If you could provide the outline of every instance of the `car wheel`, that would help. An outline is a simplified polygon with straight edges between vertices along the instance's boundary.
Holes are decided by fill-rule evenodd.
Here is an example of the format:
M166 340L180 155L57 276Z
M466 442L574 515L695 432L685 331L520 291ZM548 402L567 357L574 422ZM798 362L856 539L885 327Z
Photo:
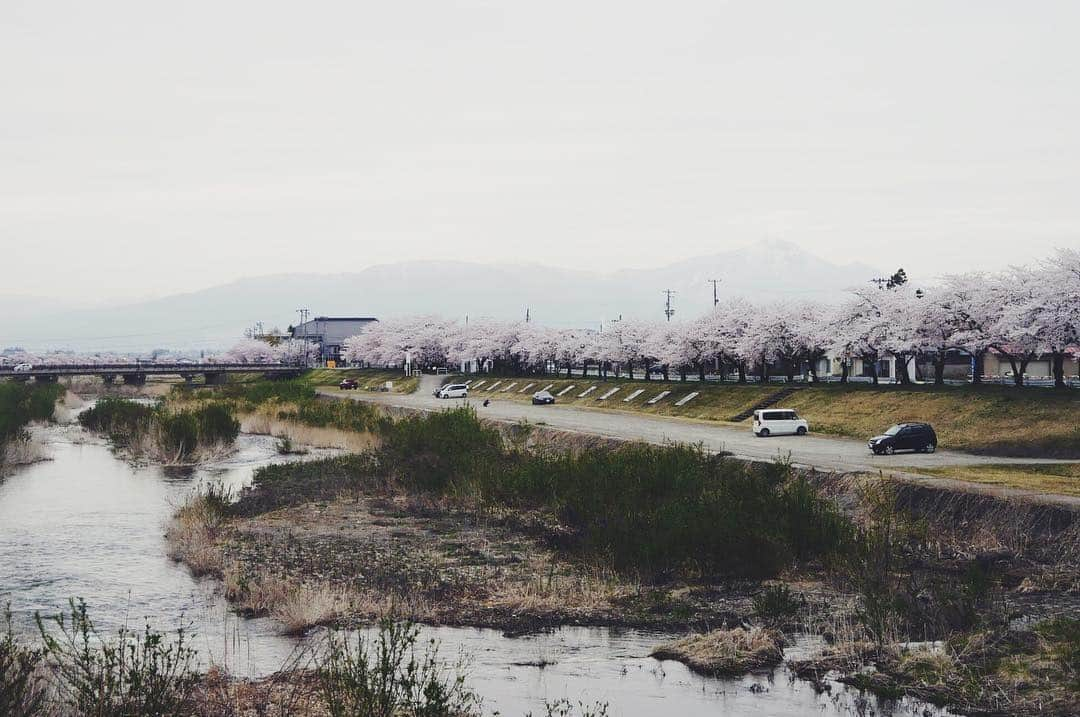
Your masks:
M884 448L884 453L888 455L893 455L895 452L895 448L891 445L889 445Z
M801 426L796 429L796 434L800 436L806 435L807 431L808 430L804 427Z
M766 428L762 428L758 434L759 437L768 437L770 434L770 430Z
M926 453L934 453L936 449L936 445L933 443L931 443L927 445L925 449L924 449Z

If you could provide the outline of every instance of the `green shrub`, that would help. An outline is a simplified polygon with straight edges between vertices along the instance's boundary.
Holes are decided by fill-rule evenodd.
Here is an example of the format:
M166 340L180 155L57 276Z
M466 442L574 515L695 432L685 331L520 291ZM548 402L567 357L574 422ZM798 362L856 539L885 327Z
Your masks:
M63 394L66 389L58 384L45 384L14 382L0 382L0 446L5 441L16 436L33 420L50 420L54 414L55 403Z
M768 585L757 595L752 600L755 615L767 624L773 624L778 623L796 614L800 605L800 600L796 598L788 586L784 584Z
M211 403L196 410L195 414L198 425L198 439L202 444L215 443L228 444L234 442L240 433L240 424L228 406L221 403Z
M152 405L114 397L107 397L99 400L93 406L79 414L78 419L81 425L89 430L106 434L118 445L127 445L136 437L148 431L154 423L157 412Z
M195 665L196 652L188 646L185 631L180 629L172 640L146 626L142 634L122 627L114 640L98 633L89 616L85 601L71 602L70 616L58 615L50 621L57 629L58 635L46 630L46 621L38 615L38 625L46 650L59 682L59 696L65 707L63 714L73 713L87 717L130 717L136 715L154 715L160 717L177 717L191 713L190 695L199 678Z
M46 697L46 688L40 670L44 657L43 651L27 647L15 639L12 627L10 607L6 607L3 614L4 630L0 635L0 715L7 717L28 717L39 714L43 711Z
M451 672L442 668L437 659L437 647L432 640L418 660L415 650L419 629L408 624L385 621L380 624L378 636L372 640L358 634L354 642L331 631L327 638L325 651L316 661L319 694L327 711L334 717L463 717L480 714L480 702L476 695L466 687L462 664Z

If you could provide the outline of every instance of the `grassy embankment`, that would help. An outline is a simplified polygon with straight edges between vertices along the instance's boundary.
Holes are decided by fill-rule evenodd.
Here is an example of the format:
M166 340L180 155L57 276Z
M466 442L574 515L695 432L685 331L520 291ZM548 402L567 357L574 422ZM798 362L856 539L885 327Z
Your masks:
M63 396L65 389L58 384L44 384L17 382L0 382L0 471L5 467L32 461L37 457L37 453L25 428L33 421L47 421L53 419L56 402Z
M1052 464L998 464L971 466L922 467L901 469L934 476L970 482L1021 488L1048 493L1080 497L1080 463L1054 463Z
M992 455L1080 458L1080 421L1076 420L1080 399L1079 391L986 386L979 387L881 386L830 384L806 387L781 400L779 406L795 409L810 422L812 432L862 439L877 434L894 423L917 420L934 424L942 448ZM747 385L686 382L604 381L542 377L503 380L494 393L486 389L495 379L489 379L478 390L470 391L478 397L527 402L531 393L552 383L552 394L572 384L576 388L557 399L560 405L621 410L722 422L785 388L785 384ZM701 395L679 408L673 403L693 390ZM654 405L645 402L665 390L672 393ZM632 390L645 389L631 404L623 401ZM621 389L604 402L596 399L615 386ZM508 393L501 390L514 381L519 384ZM583 398L579 395L592 385L598 387ZM523 394L518 391L529 383L537 384Z
M419 385L419 376L406 376L400 371L377 369L314 369L307 372L298 379L309 385L320 387L337 386L341 380L348 378L356 380L359 385L358 391L381 391L388 381L392 384L392 393L413 393Z

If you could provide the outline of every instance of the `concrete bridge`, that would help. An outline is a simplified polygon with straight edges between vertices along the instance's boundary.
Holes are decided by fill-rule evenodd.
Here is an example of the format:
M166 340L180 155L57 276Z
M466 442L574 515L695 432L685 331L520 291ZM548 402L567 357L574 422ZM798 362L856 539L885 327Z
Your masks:
M32 378L40 382L54 382L64 376L97 376L112 384L118 377L124 382L130 384L143 384L149 375L178 375L190 384L196 375L202 374L207 385L224 384L229 373L259 373L269 378L298 376L306 368L295 365L238 363L170 363L138 362L117 364L34 364L30 370L16 371L10 366L0 366L0 378L11 378L17 380L27 380Z

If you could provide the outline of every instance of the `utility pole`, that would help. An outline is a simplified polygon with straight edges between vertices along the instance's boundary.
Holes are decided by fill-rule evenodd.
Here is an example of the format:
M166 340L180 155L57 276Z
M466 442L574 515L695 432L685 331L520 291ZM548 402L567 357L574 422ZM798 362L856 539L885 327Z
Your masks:
M717 285L722 281L719 279L709 279L708 282L712 284L713 288L713 299L714 307L718 305L718 300Z
M307 332L307 328L306 324L307 320L307 317L309 313L309 309L305 308L301 308L296 310L300 317L300 324L303 328L303 336L306 340Z
M526 324L530 322L530 311L529 307L526 307L525 320Z
M668 322L670 322L671 317L674 315L675 311L672 307L671 303L672 297L676 292L673 290L667 289L662 291L666 294L666 307L664 312Z

